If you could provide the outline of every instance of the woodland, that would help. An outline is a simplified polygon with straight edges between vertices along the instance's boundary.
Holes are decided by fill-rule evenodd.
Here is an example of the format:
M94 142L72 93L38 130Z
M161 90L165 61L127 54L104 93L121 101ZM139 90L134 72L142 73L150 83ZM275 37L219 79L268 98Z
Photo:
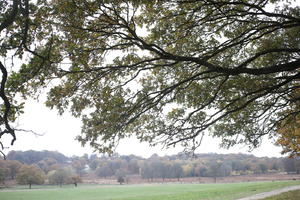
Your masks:
M300 159L282 158L256 157L252 155L244 154L216 154L212 153L202 154L196 154L193 158L183 152L175 155L161 157L155 154L146 159L135 155L121 155L115 154L112 156L97 156L96 154L79 156L68 157L58 152L50 151L34 151L10 151L7 156L7 160L0 160L0 185L4 186L8 184L17 183L23 185L39 185L43 184L58 185L61 187L66 184L73 184L76 186L82 182L89 182L92 180L115 180L116 182L130 184L136 183L135 179L141 179L145 182L157 182L180 181L184 178L196 178L197 182L201 182L201 178L212 178L214 182L218 182L218 179L225 177L237 177L245 175L254 175L261 176L265 174L272 174L275 181L277 173L285 173L300 174Z

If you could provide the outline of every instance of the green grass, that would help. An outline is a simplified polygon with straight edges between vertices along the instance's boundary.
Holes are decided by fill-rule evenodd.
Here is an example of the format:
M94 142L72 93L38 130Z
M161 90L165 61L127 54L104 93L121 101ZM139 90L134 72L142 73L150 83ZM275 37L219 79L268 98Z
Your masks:
M292 185L299 185L300 181L286 181L282 182L255 182L241 183L219 184L164 184L142 185L103 186L97 185L85 185L75 188L72 186L65 186L62 188L51 186L38 186L31 190L20 187L12 189L5 189L0 191L0 199L3 200L203 200L231 200L247 196L254 194L272 190Z
M296 190L294 191L286 192L279 195L273 196L275 197L269 197L262 200L299 200L300 198L300 190Z

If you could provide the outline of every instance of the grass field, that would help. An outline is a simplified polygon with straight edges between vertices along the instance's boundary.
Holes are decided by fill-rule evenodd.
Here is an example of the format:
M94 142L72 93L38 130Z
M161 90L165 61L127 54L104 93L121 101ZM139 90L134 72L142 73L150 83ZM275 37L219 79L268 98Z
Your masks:
M300 190L295 190L297 191L292 191L283 193L279 195L273 196L275 197L269 197L262 200L299 200L300 198Z
M59 188L51 186L37 186L30 190L28 189L19 187L11 189L4 189L0 191L0 199L3 200L199 200L203 199L208 200L231 200L262 192L269 191L288 186L300 184L300 181L281 181L279 182L258 182L217 184L170 184L136 185L119 185L111 186L89 185L85 185L75 188L71 186L64 186L63 188Z

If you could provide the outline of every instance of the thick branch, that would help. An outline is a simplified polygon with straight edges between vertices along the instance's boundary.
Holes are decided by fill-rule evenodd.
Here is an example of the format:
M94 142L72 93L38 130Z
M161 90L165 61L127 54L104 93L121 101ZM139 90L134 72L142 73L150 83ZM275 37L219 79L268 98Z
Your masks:
M5 108L4 109L4 113L0 120L2 120L4 124L6 129L4 131L0 132L0 137L6 133L10 134L13 138L11 142L11 144L12 146L16 139L16 138L14 130L10 127L9 120L9 114L11 107L11 105L5 93L5 86L7 79L7 71L4 65L0 62L0 69L2 73L2 79L0 87L0 96L4 103Z

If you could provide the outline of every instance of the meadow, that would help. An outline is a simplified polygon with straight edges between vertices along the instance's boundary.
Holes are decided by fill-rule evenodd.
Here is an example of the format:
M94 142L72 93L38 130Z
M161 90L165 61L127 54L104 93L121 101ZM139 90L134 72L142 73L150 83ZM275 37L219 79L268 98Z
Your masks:
M133 185L81 185L76 188L70 185L61 188L52 186L34 186L31 190L24 187L19 187L0 190L0 200L55 200L59 199L60 200L203 200L232 200L258 193L269 191L293 185L299 185L300 181L276 181L274 182L255 182L216 184L155 184Z
M295 190L297 191L293 191L282 193L282 194L271 197L269 197L262 200L299 200L300 198L300 190Z

